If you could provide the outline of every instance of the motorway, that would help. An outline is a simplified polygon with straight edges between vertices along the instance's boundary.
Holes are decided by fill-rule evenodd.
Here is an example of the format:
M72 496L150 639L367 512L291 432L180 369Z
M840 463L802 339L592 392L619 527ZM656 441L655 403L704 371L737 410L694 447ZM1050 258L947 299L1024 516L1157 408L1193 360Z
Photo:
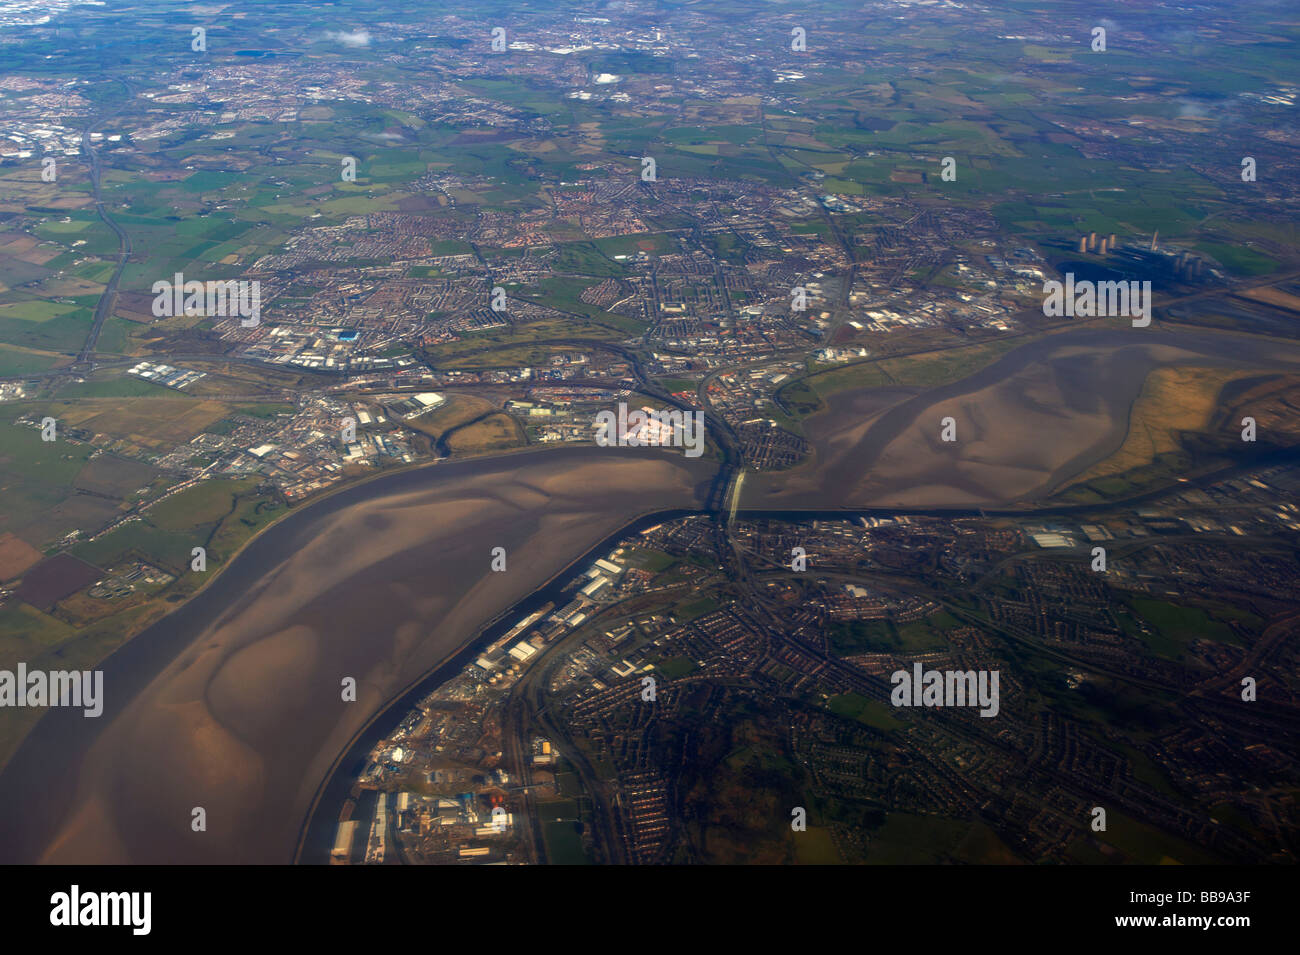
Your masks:
M97 304L91 327L77 361L77 367L91 365L103 325L112 314L116 304L118 287L125 267L133 250L130 236L109 214L103 202L101 186L102 172L100 157L91 142L91 131L88 126L82 133L82 148L89 160L89 173L97 212L100 217L118 237L119 247L116 267Z

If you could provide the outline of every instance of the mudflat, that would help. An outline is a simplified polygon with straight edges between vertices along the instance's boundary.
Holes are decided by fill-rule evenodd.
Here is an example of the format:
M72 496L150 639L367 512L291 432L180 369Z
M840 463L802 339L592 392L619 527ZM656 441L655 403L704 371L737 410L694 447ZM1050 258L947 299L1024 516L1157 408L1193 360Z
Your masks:
M97 720L63 709L48 712L0 774L0 861L82 863L284 863L292 860L298 831L318 786L354 734L406 688L466 645L493 616L539 588L576 558L641 513L703 506L716 465L672 452L585 446L509 455L407 471L343 491L298 511L256 539L203 593L120 649L105 664L105 714ZM1193 363L1294 371L1300 364L1300 345L1206 331L1085 328L1036 339L964 379L921 392L899 388L838 394L805 424L816 455L813 463L786 473L748 475L742 506L776 510L871 506L960 507L1026 502L1119 448L1127 431L1129 412L1149 371L1164 364ZM958 441L940 442L940 419L955 418ZM490 550L506 548L507 572L490 571ZM343 702L340 685L347 676L357 680L357 702ZM191 831L193 808L206 811L207 832Z
M1049 335L1013 350L967 378L921 392L893 387L831 394L827 408L803 422L815 454L810 462L788 472L748 475L741 507L767 509L884 506L958 508L1002 505L1035 500L1116 451L1127 433L1130 412L1148 374L1158 366L1180 364L1217 365L1293 371L1300 366L1300 347L1277 341L1197 330L1087 328ZM953 417L957 441L941 441L941 421Z
M105 715L92 719L53 709L40 721L0 776L0 860L8 862L93 863L289 863L298 832L317 788L350 739L387 702L470 641L493 616L540 587L583 553L641 513L702 506L716 465L660 450L574 447L440 465L396 474L354 487L300 510L257 538L209 587L105 661ZM491 549L506 548L506 572L491 571ZM357 702L343 702L342 681L355 678ZM206 832L190 828L196 806L206 810Z

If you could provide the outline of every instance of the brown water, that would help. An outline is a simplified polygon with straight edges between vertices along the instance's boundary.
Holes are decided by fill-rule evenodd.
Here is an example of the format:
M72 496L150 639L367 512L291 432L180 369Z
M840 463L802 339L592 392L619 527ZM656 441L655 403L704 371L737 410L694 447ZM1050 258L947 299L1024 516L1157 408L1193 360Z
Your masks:
M587 446L452 463L396 474L350 489L300 510L260 537L204 592L119 650L105 663L105 715L94 721L74 710L53 710L40 722L0 776L0 861L183 863L289 862L311 798L352 736L391 699L468 643L481 627L639 514L663 509L700 507L715 465L662 451ZM1028 499L1120 447L1132 405L1150 368L1169 363L1212 363L1294 371L1300 364L1300 348L1266 340L1196 331L1078 329L1030 343L964 380L919 393L898 389L833 396L830 410L807 421L818 466L746 479L743 506L770 510L869 506L952 507L990 505ZM951 414L958 422L958 443L939 442L939 418ZM507 548L508 572L489 572L489 549ZM358 683L358 702L341 702L340 682L350 675ZM191 832L191 809L207 810L207 832Z
M827 409L804 422L816 455L810 464L788 472L747 476L743 505L763 509L843 507L981 507L1036 500L1118 449L1126 436L1130 410L1151 369L1172 364L1224 365L1295 372L1300 369L1300 348L1290 343L1201 331L1169 331L1153 326L1148 329L1088 327L1045 337L1013 350L985 368L957 382L922 391L899 388L862 390L831 395ZM955 419L957 442L940 441L942 418Z
M538 588L583 552L641 512L702 504L715 466L662 451L587 447L449 464L402 473L350 489L297 512L253 542L225 572L191 602L144 633L105 663L105 713L96 721L56 709L40 722L0 777L0 857L3 861L174 863L289 862L312 796L346 743L383 704L468 642L496 613ZM490 572L490 549L506 547L507 572ZM207 832L191 831L192 808L206 809ZM357 681L357 702L341 701L341 680Z

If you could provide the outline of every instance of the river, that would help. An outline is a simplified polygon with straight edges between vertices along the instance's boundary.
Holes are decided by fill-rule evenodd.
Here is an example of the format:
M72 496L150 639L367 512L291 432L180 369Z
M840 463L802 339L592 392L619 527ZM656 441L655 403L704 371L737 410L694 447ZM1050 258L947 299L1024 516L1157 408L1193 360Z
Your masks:
M309 808L335 765L402 709L392 705L428 688L432 674L459 660L486 624L550 585L573 562L645 514L699 510L715 492L716 464L669 451L581 446L446 463L384 475L300 508L256 538L203 592L118 650L103 664L106 705L99 720L71 708L47 712L0 774L0 861L86 863L283 863L292 861ZM963 380L928 390L863 391L832 396L830 410L807 421L818 464L781 474L751 474L745 485L742 511L833 511L838 508L955 508L958 514L1021 501L1118 447L1146 372L1162 364L1211 363L1284 371L1300 369L1300 347L1268 340L1200 331L1106 329L1094 325L1032 341ZM937 443L938 419L944 413L959 418L957 447ZM506 548L507 572L490 571L490 549ZM343 702L340 689L344 677L357 680L357 702ZM206 810L206 832L190 828L195 807Z
M48 711L0 774L0 860L84 863L284 863L292 860L302 819L329 767L371 717L466 645L499 612L541 588L577 557L642 513L703 506L716 465L661 451L584 446L528 452L402 471L355 486L299 509L259 536L203 591L104 661L104 714L91 720L68 708ZM490 571L491 548L506 548L506 572ZM343 702L341 687L346 676L357 680L357 702ZM191 831L192 810L205 809L207 831Z

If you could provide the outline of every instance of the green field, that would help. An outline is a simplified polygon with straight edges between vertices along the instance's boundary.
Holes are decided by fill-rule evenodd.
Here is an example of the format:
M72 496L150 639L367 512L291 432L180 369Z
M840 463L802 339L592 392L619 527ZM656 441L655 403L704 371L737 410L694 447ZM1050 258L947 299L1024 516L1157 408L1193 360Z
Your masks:
M1149 633L1138 630L1130 630L1146 643L1150 650L1157 655L1171 659L1180 659L1188 646L1195 640L1206 639L1221 642L1238 642L1231 628L1199 607L1135 597L1127 601L1133 611L1145 621L1153 632Z
M946 647L948 643L945 632L960 626L960 621L945 612L941 611L925 618L901 625L889 619L832 622L828 627L827 634L833 650L841 656L857 653L891 651L920 652Z
M856 693L851 692L830 698L827 705L831 712L849 719L857 721L884 732L890 732L904 725L892 715L890 707L862 696Z

